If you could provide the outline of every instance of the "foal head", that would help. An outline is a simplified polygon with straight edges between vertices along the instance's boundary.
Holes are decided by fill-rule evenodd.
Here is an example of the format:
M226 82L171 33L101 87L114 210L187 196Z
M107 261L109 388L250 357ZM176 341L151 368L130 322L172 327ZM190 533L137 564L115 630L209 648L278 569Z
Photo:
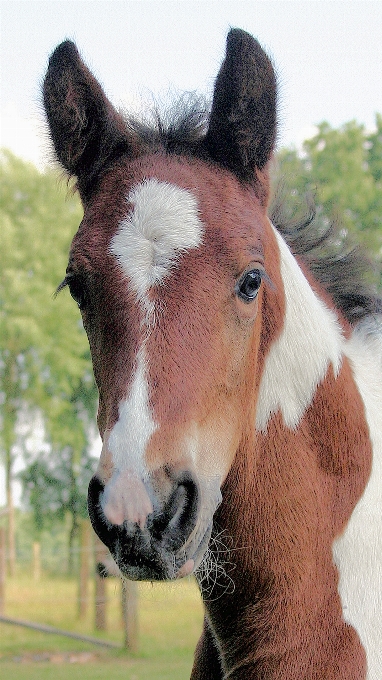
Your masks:
M65 281L81 311L89 341L99 396L98 422L103 444L98 470L89 487L89 512L95 529L127 576L136 579L166 579L189 574L198 567L208 546L215 511L221 500L221 487L243 442L251 442L256 416L256 402L263 360L269 343L281 329L284 300L276 291L282 290L275 236L266 215L269 187L267 168L275 140L275 77L270 61L255 40L241 31L232 30L228 36L226 57L217 78L208 126L187 127L187 115L176 129L149 131L120 117L88 70L71 42L62 43L52 55L44 87L44 102L57 157L68 172L76 177L85 215L72 244Z

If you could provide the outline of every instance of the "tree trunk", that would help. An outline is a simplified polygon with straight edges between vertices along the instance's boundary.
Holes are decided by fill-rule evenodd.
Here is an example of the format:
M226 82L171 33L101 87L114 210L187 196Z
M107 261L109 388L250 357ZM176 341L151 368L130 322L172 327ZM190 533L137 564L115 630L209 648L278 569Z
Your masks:
M80 518L78 513L77 482L75 471L75 453L72 447L70 463L71 464L70 475L70 492L69 511L72 517L72 524L69 536L69 557L68 566L69 574L73 574L78 566L75 561L74 556L74 548L77 541L79 547L80 533Z
M134 581L129 581L126 579L122 579L121 587L122 587L121 597L123 625L124 625L124 647L135 653L138 649L138 594L137 583Z
M96 564L95 575L95 626L97 630L107 630L107 614L106 607L107 603L106 584L106 578L102 569L102 565L107 557L108 553L107 549L97 536L95 542L95 560Z
M32 570L33 576L34 581L39 581L41 577L41 542L33 542L33 566Z
M6 485L7 497L8 519L8 570L9 576L14 576L16 569L16 552L15 529L15 507L13 501L12 478L12 466L11 455L10 452L7 456L6 471Z
M79 582L78 605L78 615L80 619L85 619L88 610L89 598L90 559L91 543L91 526L89 520L86 519L82 519L81 524L80 558Z
M15 441L15 430L17 418L17 404L19 404L19 387L17 363L17 356L12 352L5 363L4 378L4 384L8 386L4 408L3 442L5 453L5 468L6 498L8 514L8 529L7 533L8 553L8 571L10 576L14 576L15 572L16 557L15 540L15 518L12 483L12 470L13 464L12 451L12 447Z
M4 615L5 605L5 591L6 569L6 548L5 531L3 527L0 527L0 615Z
M72 522L70 531L69 535L68 552L69 552L68 559L68 571L69 575L73 575L75 571L75 566L74 551L76 540L79 535L79 522L77 514L74 512L71 513Z

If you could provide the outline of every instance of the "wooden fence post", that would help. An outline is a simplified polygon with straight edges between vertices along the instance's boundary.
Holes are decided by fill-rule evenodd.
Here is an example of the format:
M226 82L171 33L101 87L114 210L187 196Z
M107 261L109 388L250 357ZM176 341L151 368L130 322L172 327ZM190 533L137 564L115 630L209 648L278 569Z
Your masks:
M0 526L0 615L4 615L5 603L5 590L6 568L6 533L4 528Z
M89 596L90 559L91 541L91 526L89 520L83 519L81 523L80 552L80 569L79 580L78 603L78 615L80 619L85 619L88 610Z
M106 548L97 536L95 543L95 621L95 627L99 630L107 630L106 601L106 578L102 575L102 571L98 566L103 564L108 552Z
M39 581L41 576L41 544L38 542L34 542L33 545L33 578L35 581Z
M124 647L132 652L136 652L138 648L138 597L137 582L122 579L121 586L122 614L124 629Z
M8 518L8 572L10 577L14 577L16 569L16 558L15 535L15 511L13 499L12 485L9 481L7 492Z

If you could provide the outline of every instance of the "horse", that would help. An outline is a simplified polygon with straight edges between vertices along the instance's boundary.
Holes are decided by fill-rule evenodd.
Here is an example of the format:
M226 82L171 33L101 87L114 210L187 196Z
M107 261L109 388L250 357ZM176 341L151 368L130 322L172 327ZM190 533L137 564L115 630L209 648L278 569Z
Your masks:
M295 229L269 217L270 173L277 128L277 80L272 62L254 37L238 28L228 32L225 56L217 76L210 107L201 107L197 99L174 106L172 116L156 116L154 123L123 115L111 103L72 42L64 41L51 55L43 89L45 111L57 160L76 184L85 214L72 243L67 270L59 291L67 285L80 310L88 339L99 396L98 425L103 444L98 468L89 485L88 506L94 530L109 549L125 578L136 580L170 580L195 575L204 602L205 618L192 669L191 680L376 680L381 677L382 585L382 364L381 301L363 277L364 267L356 252L343 249L340 240L308 227L309 219Z

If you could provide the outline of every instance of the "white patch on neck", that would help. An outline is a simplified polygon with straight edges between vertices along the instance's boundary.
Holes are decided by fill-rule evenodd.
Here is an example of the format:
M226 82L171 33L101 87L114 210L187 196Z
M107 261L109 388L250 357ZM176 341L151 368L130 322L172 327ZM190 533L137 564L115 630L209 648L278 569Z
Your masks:
M272 225L280 250L281 274L285 292L285 315L283 329L280 336L273 344L266 359L259 392L256 420L256 428L260 431L266 431L268 421L275 412L281 411L286 426L295 430L312 400L317 387L324 378L331 362L335 375L339 373L344 342L337 316L316 296L284 240Z
M149 406L146 373L145 349L143 344L138 354L136 371L128 397L119 404L119 418L112 429L108 439L108 448L112 455L115 470L121 472L128 469L142 479L147 477L144 461L144 456L149 439L157 427L152 417Z
M128 203L133 205L133 209L121 223L117 232L111 241L110 250L116 256L123 271L129 279L139 301L148 312L153 310L147 294L151 287L161 282L169 273L182 252L200 245L204 231L203 225L199 218L197 199L191 192L173 185L153 179L149 179L133 188L127 198Z
M358 503L342 536L337 539L333 547L333 555L340 574L339 590L341 597L345 620L356 628L366 652L368 661L368 680L380 680L382 669L382 645L381 641L382 621L382 317L375 317L360 323L345 346L345 353L350 362L356 384L363 401L373 449L373 459L371 475L363 495Z

